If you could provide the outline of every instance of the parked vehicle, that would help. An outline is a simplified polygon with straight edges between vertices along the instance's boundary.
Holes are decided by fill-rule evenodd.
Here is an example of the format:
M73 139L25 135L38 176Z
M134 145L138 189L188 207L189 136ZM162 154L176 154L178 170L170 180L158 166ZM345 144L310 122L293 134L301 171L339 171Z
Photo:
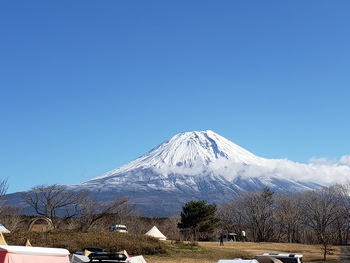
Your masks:
M106 252L101 248L90 247L88 248L84 248L72 254L71 261L70 263L87 263L96 262L103 263L101 262L110 263L126 263L127 255L124 253L120 252L114 253L110 253Z
M246 259L237 258L233 259L221 259L216 262L218 263L260 263L257 260L253 259Z
M109 231L112 232L117 232L124 233L128 232L127 229L128 228L124 225L113 225L109 227Z
M256 255L255 259L259 261L259 263L300 263L304 262L302 260L303 255L301 254L296 254L290 253L292 254L284 253L263 253Z

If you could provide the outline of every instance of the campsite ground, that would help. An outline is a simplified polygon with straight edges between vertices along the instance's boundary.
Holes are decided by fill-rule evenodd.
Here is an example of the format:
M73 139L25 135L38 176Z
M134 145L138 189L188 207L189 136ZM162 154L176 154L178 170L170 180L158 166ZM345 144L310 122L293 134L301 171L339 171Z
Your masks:
M311 263L321 262L334 263L339 262L340 254L340 247L336 246L331 247L330 253L327 256L327 261L323 261L323 251L321 245L306 245L300 244L278 243L266 243L244 242L225 242L223 246L219 246L219 242L199 242L199 246L191 248L189 247L187 253L183 248L178 251L175 250L170 254L159 256L145 256L146 261L149 263L193 263L197 262L208 263L216 263L218 259L226 259L239 257L242 258L253 258L257 253L272 252L279 252L303 254L303 259L304 263L313 262ZM170 243L172 241L165 241Z
M331 246L327 257L327 261L323 261L323 250L321 245L311 245L284 243L227 242L224 242L224 246L219 246L219 242L199 242L197 246L193 246L189 243L185 242L177 242L168 240L162 241L143 235L142 236L125 233L101 232L87 232L63 231L52 231L44 234L39 232L28 232L18 232L4 233L5 241L10 245L16 245L23 246L29 239L32 246L45 247L63 247L67 249L72 253L86 247L100 247L111 252L126 250L131 256L143 255L148 263L193 263L197 262L208 263L215 263L220 259L247 258L253 258L256 254L266 252L275 252L296 253L303 254L303 259L304 263L331 263L340 262L340 250L348 247ZM341 257L345 262L349 262L350 255L350 250Z

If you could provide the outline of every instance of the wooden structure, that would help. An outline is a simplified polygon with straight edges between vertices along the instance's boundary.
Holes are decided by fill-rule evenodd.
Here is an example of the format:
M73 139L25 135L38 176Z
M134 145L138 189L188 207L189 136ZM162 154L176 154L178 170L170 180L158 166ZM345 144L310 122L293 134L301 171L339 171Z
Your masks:
M54 229L53 223L52 223L51 219L44 217L38 217L40 218L36 218L32 219L28 229L28 232L46 232L50 231Z

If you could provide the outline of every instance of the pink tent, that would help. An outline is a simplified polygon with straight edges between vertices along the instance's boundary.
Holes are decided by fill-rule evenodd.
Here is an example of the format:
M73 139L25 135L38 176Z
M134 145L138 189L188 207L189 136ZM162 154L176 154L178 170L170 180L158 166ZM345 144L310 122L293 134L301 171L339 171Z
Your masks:
M43 263L69 263L69 251L65 249L59 248L34 247L26 246L20 246L0 245L0 263Z

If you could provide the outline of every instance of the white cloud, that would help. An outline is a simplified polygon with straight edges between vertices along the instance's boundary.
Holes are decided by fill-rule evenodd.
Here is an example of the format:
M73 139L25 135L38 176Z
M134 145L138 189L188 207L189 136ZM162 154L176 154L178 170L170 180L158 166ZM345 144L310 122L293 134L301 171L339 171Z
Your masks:
M350 166L350 155L346 155L342 157L341 156L339 163L341 165L345 165Z
M164 174L174 173L192 175L192 176L205 173L207 171L212 171L216 174L224 176L230 181L239 175L245 178L265 176L263 177L275 176L286 179L297 181L318 183L325 186L350 181L350 155L341 157L339 160L334 159L320 158L310 158L310 164L304 164L290 161L286 159L263 159L262 164L246 165L242 163L233 165L232 162L224 158L220 158L208 164L208 166L198 163L193 167L189 168L188 167L172 165L159 167Z
M281 178L294 180L295 181L312 182L324 185L332 185L338 183L344 183L350 180L350 155L346 156L343 156L340 160L323 158L311 158L309 164L303 164L283 159L266 160L263 166L245 166L241 165L226 169L226 172L228 172L230 180L236 175L238 171L243 171L240 176L247 177L272 176L277 176Z
M344 165L346 166L350 166L350 155L347 155L343 156L339 159L334 158L332 159L331 159L324 157L319 158L313 157L309 159L309 163L312 164L317 164L322 165L320 164L329 165L335 165L340 166Z
M309 163L312 164L318 164L323 165L321 164L329 165L337 163L337 160L335 159L329 159L325 157L318 158L314 157L313 157L309 159Z
M338 159L330 159L325 157L317 158L313 157L309 159L309 164L305 164L295 163L287 160L281 161L276 163L275 171L283 175L283 177L287 176L291 179L295 180L313 182L318 183L324 185L330 185L338 183L344 183L350 180L350 155L341 157L338 161Z

